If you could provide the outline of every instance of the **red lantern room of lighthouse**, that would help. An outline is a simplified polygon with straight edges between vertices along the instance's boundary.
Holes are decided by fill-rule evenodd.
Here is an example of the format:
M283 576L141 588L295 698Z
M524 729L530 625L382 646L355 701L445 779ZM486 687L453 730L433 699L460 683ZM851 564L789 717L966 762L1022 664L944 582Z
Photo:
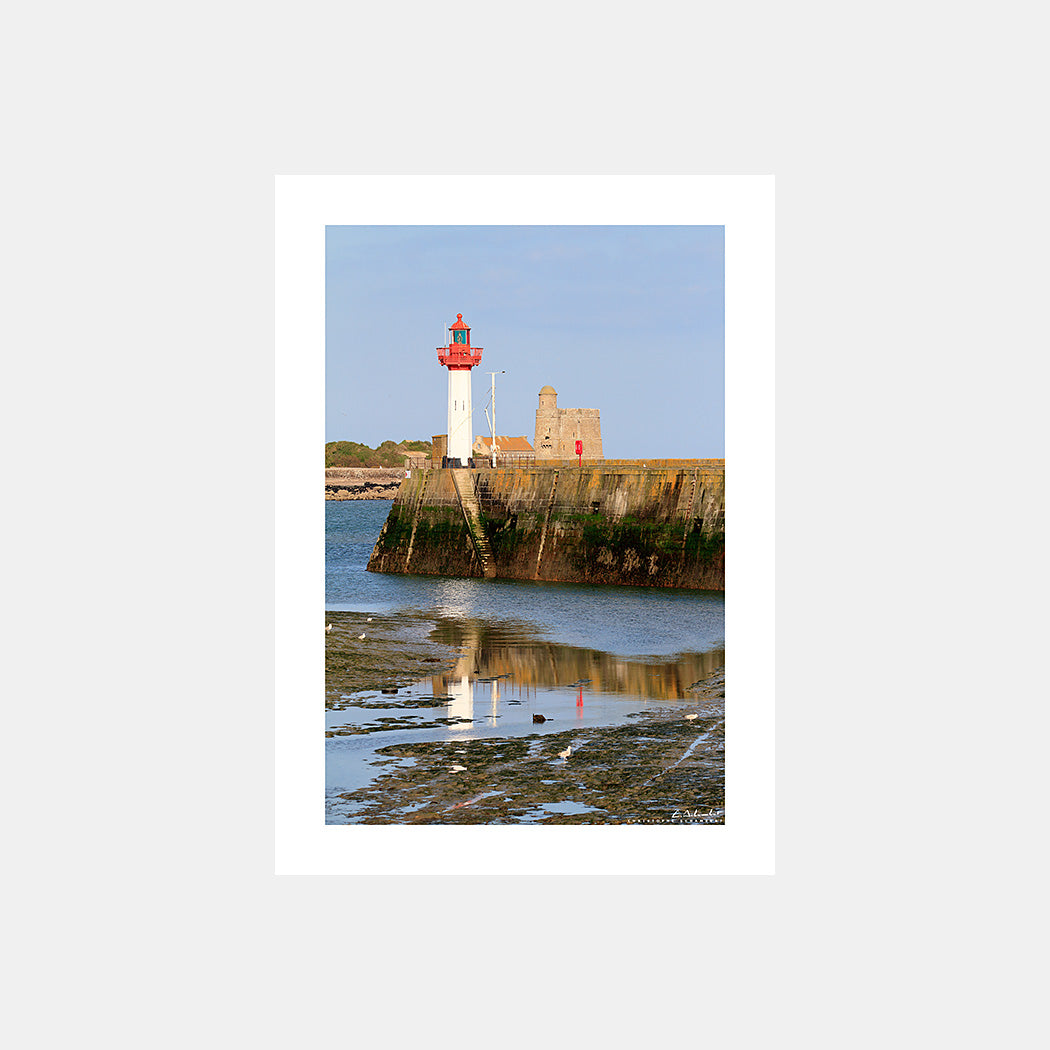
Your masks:
M438 363L448 369L448 415L447 448L448 466L457 467L468 466L472 445L471 369L481 363L482 347L472 347L470 343L470 327L462 321L462 314L457 314L457 321L449 327L449 345L437 348Z

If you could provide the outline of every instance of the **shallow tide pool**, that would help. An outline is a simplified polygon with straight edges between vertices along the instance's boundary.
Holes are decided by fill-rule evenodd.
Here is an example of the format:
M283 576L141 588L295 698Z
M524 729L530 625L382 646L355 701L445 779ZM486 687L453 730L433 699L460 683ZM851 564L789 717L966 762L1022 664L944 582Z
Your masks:
M364 568L390 506L388 501L330 501L326 503L326 611L350 611L392 618L426 615L433 623L428 640L452 655L453 667L392 692L355 689L350 668L343 690L331 686L342 679L329 674L325 718L327 823L354 823L365 810L360 799L343 798L412 773L415 759L391 753L401 747L434 745L448 761L439 772L453 786L462 778L466 795L472 768L456 771L457 757L480 744L530 739L521 761L548 763L557 775L564 762L551 747L587 748L589 731L627 725L655 709L690 712L714 725L724 708L696 688L724 665L724 595L712 592L374 574ZM584 819L596 807L561 796L518 809L517 823L557 817ZM450 805L454 808L491 806L505 801L491 785ZM418 815L429 803L406 797L405 804L384 810L392 823ZM340 644L370 646L368 622L358 625L366 638L344 634ZM546 737L565 734L567 739L543 746Z

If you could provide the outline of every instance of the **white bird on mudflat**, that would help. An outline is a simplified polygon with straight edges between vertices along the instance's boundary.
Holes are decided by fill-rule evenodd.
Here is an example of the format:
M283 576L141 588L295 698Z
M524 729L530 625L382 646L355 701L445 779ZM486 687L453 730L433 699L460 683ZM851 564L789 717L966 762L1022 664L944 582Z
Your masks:
M330 633L332 629L333 624L326 624L325 629L326 633Z
M364 633L363 633L358 636L359 641L360 640L364 640L366 636Z
M455 772L466 771L466 767L456 764L458 765L454 765L450 768L450 772Z
M695 713L690 713L685 716L686 720L694 720L698 718L698 715Z
M374 618L369 617L368 619L367 617L367 622L372 622L372 619Z
M570 755L572 750L570 744L565 750L558 753L559 758L567 759Z

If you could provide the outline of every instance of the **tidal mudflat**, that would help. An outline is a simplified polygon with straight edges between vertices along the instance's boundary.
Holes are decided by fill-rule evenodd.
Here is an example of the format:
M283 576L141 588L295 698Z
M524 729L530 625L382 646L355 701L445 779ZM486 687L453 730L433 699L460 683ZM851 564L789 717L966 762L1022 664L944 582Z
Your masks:
M327 614L326 694L327 823L435 824L724 823L724 671L722 651L640 661L548 641L522 624L498 626L425 614L389 616L335 611Z
M385 501L326 501L325 725L326 822L330 824L439 824L724 823L724 595L718 592L367 573L367 560L390 507Z

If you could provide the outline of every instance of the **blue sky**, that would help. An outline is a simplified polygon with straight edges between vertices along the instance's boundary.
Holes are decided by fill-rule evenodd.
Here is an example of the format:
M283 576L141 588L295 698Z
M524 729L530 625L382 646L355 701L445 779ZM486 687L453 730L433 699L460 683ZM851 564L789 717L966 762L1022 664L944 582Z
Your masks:
M483 410L489 399L490 371L506 370L496 377L497 431L533 439L539 389L548 383L557 390L559 407L600 409L603 450L607 458L724 457L724 228L720 226L328 226L326 232L326 440L356 440L374 447L385 439L428 439L446 429L447 372L437 362L435 349L459 312L471 327L471 342L484 348L481 365L473 371L474 435L489 433Z

